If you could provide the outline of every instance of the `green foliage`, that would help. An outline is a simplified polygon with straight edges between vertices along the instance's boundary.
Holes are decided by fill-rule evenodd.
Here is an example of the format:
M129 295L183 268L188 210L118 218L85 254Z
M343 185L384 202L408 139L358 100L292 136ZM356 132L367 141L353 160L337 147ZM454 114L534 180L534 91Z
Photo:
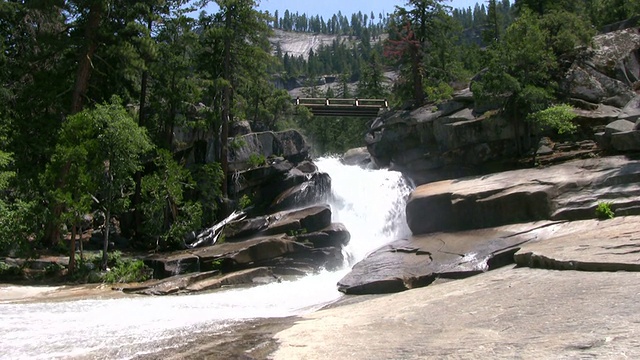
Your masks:
M612 219L616 216L611 208L612 203L610 202L600 202L597 206L595 212L596 218L604 220L608 219Z
M564 104L560 104L528 115L527 119L536 125L536 127L542 130L551 129L556 130L558 134L568 134L573 133L577 130L577 126L571 121L577 117L571 106Z
M103 279L105 283L118 283L141 282L151 278L151 269L146 266L142 260L121 260L105 274Z
M45 220L44 212L40 204L33 202L25 202L19 199L13 202L7 202L0 199L0 255L10 255L24 257L32 257L33 246L29 239L38 239L42 234L42 228L39 224L43 224Z
M253 168L260 167L266 165L267 163L266 157L262 154L250 154L248 160L249 165Z
M440 82L435 86L429 86L425 88L425 93L429 101L438 103L447 100L451 99L454 91L451 86L444 82Z
M143 224L143 230L145 234L151 241L147 246L152 248L154 244L162 249L174 249L182 247L185 233L201 227L202 209L200 203L185 200L185 192L195 190L196 184L192 179L189 171L178 164L173 158L170 152L160 149L154 160L157 170L153 173L144 176L141 183L143 201L141 206L144 217Z
M223 172L219 163L209 163L202 165L198 164L191 167L191 175L196 185L191 198L199 200L202 211L202 224L212 224L216 221L215 214L218 208L218 202L222 195L221 187L224 180Z
M245 194L239 199L238 204L240 210L243 210L247 208L252 205L252 202L249 196Z
M5 261L0 261L0 279L12 278L16 277L20 277L23 275L23 271L20 267L8 265Z
M239 150L246 146L247 144L246 140L243 138L239 137L235 137L230 141L229 146L230 148L234 150Z

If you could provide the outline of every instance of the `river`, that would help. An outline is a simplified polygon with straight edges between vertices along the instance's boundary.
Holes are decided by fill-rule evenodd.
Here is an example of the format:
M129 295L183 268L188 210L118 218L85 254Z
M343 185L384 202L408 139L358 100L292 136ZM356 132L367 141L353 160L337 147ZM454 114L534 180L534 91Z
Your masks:
M333 214L333 222L343 222L351 234L351 242L344 250L348 260L343 270L311 275L295 281L287 281L250 288L225 290L197 295L157 297L135 297L28 303L0 303L0 359L31 359L84 358L125 359L145 355L161 354L178 343L182 344L198 334L210 334L222 331L249 319L284 317L312 312L338 299L343 295L336 290L336 282L345 275L350 267L373 250L393 240L408 236L409 232L404 216L406 198L411 190L399 173L385 170L370 170L342 165L336 158L322 158L315 161L318 168L332 177L332 194L329 201Z

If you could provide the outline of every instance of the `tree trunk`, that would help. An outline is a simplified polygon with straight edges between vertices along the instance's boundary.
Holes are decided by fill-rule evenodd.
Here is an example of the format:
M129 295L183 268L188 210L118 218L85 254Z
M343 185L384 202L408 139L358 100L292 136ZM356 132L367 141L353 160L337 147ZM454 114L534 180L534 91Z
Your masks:
M111 209L109 208L108 207L105 213L105 229L103 249L102 260L102 270L106 270L107 269L108 261L108 247L109 243L110 223Z
M221 144L221 165L223 173L222 190L222 194L225 198L228 197L228 186L227 181L229 165L228 162L228 141L231 99L231 82L232 78L231 71L231 32L233 15L232 11L235 6L231 5L227 12L225 22L225 27L227 31L224 42L224 73L223 77L226 81L223 92L223 108L222 119Z
M70 114L74 114L80 112L83 106L83 99L88 88L92 67L92 59L97 47L97 34L102 16L102 2L96 1L90 6L87 24L85 31L86 46L78 60L78 66L72 96L71 108ZM45 235L45 242L49 245L56 245L60 237L59 220L64 209L62 205L54 202L51 206L53 218L46 224ZM58 181L57 188L63 186L71 164L69 163L65 165Z
M71 275L74 273L75 269L75 253L76 249L75 245L76 235L76 222L74 218L74 222L72 226L72 230L70 246L69 262L68 269L68 274Z
M72 97L71 114L74 114L82 110L84 97L88 88L90 78L92 69L92 59L97 47L97 34L102 16L102 2L96 1L90 6L87 24L85 31L86 47L79 59L79 63L76 75L75 83Z
M420 69L420 57L418 53L419 49L412 45L412 58L413 62L412 67L412 71L414 90L414 99L416 102L416 106L421 106L424 102L424 92L422 88L422 75Z
M140 209L140 205L142 201L141 194L141 187L142 171L137 171L134 176L135 186L134 194L132 203L134 222L134 236L136 240L141 241L142 213ZM142 74L141 82L140 103L138 124L141 128L145 126L146 112L146 99L149 75L149 71L145 69ZM150 17L147 24L147 28L151 33L153 22Z

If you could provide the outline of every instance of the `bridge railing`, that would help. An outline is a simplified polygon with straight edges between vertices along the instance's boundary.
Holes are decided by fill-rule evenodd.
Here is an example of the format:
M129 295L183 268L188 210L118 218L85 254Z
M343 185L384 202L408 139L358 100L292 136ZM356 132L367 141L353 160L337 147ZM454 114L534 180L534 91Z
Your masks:
M295 105L301 105L310 107L321 106L329 106L336 107L347 106L363 107L388 108L388 101L385 99L365 99L351 98L347 99L339 98L301 98L299 97L295 99Z

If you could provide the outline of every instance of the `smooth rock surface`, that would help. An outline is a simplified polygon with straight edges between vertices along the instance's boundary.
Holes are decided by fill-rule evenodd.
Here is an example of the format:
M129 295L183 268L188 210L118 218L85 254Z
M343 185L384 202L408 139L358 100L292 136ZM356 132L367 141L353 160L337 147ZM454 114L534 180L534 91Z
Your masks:
M595 209L600 201L610 201L613 210L626 209L625 215L640 214L640 161L620 156L609 157L573 161L547 168L536 168L511 171L482 176L436 182L420 186L411 194L407 204L407 222L414 235L440 231L450 231L492 227L508 224L545 220L581 220L595 217Z
M512 263L514 253L519 245L537 238L535 230L546 227L549 223L548 222L506 226L500 228L451 233L442 233L414 236L409 239L395 241L375 251L365 259L355 265L351 272L338 282L338 289L347 294L376 294L397 292L429 285L437 278L463 278L487 271L496 267Z
M609 220L587 220L553 225L554 229L549 229L557 233L552 238L536 242L526 243L515 255L515 261L520 266L550 269L565 270L600 271L640 271L640 217L633 216L631 217L620 217Z
M268 358L277 360L294 359L316 360L327 359L457 359L622 359L640 358L640 311L638 274L627 272L591 272L559 271L506 267L473 277L390 295L381 296L324 310L304 316L290 328L274 335L281 347Z

